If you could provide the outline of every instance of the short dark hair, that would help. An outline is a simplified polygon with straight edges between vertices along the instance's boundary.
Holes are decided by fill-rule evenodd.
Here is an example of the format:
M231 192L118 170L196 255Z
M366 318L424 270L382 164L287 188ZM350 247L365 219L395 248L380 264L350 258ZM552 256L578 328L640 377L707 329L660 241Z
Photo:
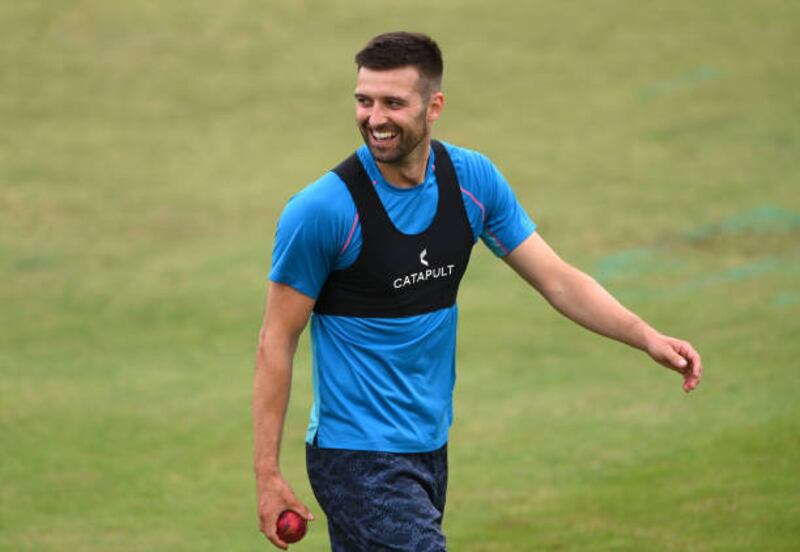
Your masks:
M436 42L428 36L422 33L400 32L389 32L374 37L355 55L355 61L359 68L363 67L373 70L386 70L409 66L415 67L419 72L422 80L427 81L425 87L429 93L440 89L443 72L443 62L441 52Z

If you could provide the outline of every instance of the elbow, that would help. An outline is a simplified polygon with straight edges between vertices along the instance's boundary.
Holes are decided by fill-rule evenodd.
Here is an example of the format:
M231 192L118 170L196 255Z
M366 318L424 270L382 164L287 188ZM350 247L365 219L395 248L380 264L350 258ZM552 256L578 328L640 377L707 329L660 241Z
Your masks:
M543 284L540 291L547 301L556 308L561 311L565 306L580 300L579 299L582 295L582 290L596 283L593 278L577 269L568 265L564 264L565 265Z
M256 354L256 368L258 369L264 367L267 361L270 341L269 337L269 333L266 326L262 326L259 332Z
M561 307L566 301L568 295L566 287L561 282L556 282L549 285L540 287L540 292L550 305L561 311Z
M289 356L293 356L299 341L299 336L293 334L280 331L280 328L273 328L266 325L260 329L257 350L257 368L266 366L268 359L276 357Z

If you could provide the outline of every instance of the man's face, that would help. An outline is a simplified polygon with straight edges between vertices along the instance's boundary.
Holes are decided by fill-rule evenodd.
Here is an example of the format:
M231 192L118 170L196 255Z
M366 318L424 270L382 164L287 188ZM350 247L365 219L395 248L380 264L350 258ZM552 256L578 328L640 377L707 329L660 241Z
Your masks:
M443 104L442 93L422 94L419 71L410 66L393 69L377 71L361 67L358 72L356 89L354 94L356 101L356 120L363 138L375 159L380 162L389 164L402 162L408 155L426 143L425 139L429 137L430 124L438 118Z

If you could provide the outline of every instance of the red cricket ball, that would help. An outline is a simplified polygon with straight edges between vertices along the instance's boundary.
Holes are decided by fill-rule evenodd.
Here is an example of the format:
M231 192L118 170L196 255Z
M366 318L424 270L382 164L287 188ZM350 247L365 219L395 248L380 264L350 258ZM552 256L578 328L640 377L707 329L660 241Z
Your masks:
M293 543L299 541L305 536L307 529L307 523L305 519L295 512L291 510L286 510L281 513L277 521L277 534L280 539L287 543Z

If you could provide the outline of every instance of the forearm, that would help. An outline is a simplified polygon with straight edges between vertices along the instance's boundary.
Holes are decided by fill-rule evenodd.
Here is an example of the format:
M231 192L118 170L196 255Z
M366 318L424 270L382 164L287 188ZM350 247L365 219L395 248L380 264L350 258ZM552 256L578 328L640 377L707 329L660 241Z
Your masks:
M637 316L622 305L595 280L562 260L537 234L533 234L506 257L506 262L547 299L554 308L570 319L590 330L642 350L659 363L684 375L684 391L690 391L696 387L702 375L702 364L700 356L688 342L660 334Z
M542 290L544 296L553 307L565 316L584 327L599 334L619 341L647 352L649 341L658 334L654 329L618 301L596 281L588 275L566 264L562 275L551 288Z
M279 456L286 410L288 405L291 387L292 359L296 346L296 340L284 339L283 344L266 330L262 330L258 349L253 389L254 461L257 480L260 488L265 479L279 473Z

